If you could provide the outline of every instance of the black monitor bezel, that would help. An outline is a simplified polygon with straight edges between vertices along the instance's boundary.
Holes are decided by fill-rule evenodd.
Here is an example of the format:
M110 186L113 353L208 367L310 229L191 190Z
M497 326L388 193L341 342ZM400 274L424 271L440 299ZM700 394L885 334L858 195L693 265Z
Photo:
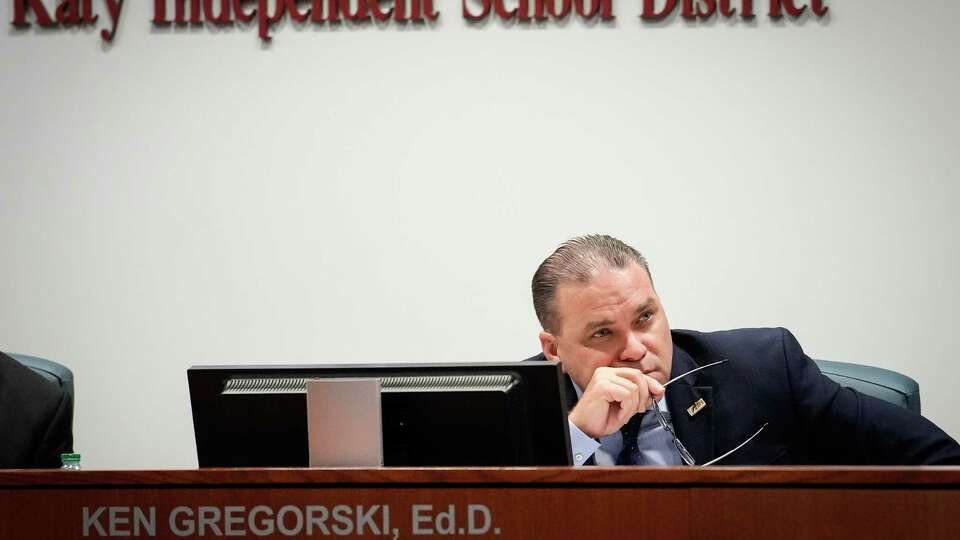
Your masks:
M493 373L515 373L524 384L532 386L523 392L537 393L544 401L524 405L533 409L530 413L541 419L550 418L542 427L538 423L533 429L538 430L534 437L553 437L552 433L562 433L563 440L550 442L551 454L546 463L506 463L498 466L572 465L570 441L565 405L563 374L556 363L547 361L526 361L520 362L408 363L241 365L205 365L189 367L187 373L199 467L240 466L276 466L268 464L248 463L240 465L224 462L217 456L229 451L222 441L211 440L210 433L216 433L216 429L210 429L211 423L217 421L211 410L211 400L216 400L223 388L223 382L229 377L353 378L421 375L427 372L433 375L461 375ZM306 466L305 462L293 466Z

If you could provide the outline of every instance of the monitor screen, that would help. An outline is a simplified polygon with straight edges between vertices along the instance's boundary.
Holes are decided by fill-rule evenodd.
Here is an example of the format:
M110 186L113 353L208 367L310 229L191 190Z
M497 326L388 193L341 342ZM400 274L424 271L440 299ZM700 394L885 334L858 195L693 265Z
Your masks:
M284 366L201 366L188 369L188 376L199 467L306 467L309 463L307 426L306 381L312 379L347 378L375 378L380 380L384 466L506 466L571 465L570 446L561 371L556 363L531 361L504 363L338 365Z

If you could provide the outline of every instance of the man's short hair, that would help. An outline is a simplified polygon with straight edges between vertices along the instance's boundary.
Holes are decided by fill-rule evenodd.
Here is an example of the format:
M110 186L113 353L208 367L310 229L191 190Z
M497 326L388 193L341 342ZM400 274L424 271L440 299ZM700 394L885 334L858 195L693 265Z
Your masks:
M631 263L639 264L645 270L652 281L647 261L637 250L621 241L608 235L588 235L570 239L562 244L542 262L533 276L532 291L534 307L538 318L544 330L551 332L559 329L560 322L554 308L556 290L562 282L589 283L593 276L594 272L604 267L620 269L627 267Z

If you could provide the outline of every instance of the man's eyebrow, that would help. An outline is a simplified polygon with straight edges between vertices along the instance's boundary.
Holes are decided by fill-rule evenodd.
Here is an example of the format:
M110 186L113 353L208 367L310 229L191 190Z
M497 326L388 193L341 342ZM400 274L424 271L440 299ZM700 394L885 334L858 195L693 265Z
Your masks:
M614 321L607 319L603 319L605 320L596 321L588 323L584 328L585 331L590 331L594 329L599 327L606 326L614 324Z
M656 302L654 298L649 298L636 308L635 313L640 314L653 308L656 307Z
M635 311L636 314L641 314L655 307L657 303L654 298L649 298L639 305ZM590 331L596 328L615 324L615 322L608 319L596 321L587 323L584 328L584 331Z

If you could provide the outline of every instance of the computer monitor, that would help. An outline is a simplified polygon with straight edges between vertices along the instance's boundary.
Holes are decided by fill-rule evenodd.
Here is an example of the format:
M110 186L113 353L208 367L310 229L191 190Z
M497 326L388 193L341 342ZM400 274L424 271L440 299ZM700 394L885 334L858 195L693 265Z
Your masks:
M571 465L570 444L560 367L552 362L527 361L506 363L334 365L289 366L197 366L187 370L199 467L306 467L309 463L306 400L306 381L312 379L343 378L379 378L381 383L381 408L384 466L502 466Z

